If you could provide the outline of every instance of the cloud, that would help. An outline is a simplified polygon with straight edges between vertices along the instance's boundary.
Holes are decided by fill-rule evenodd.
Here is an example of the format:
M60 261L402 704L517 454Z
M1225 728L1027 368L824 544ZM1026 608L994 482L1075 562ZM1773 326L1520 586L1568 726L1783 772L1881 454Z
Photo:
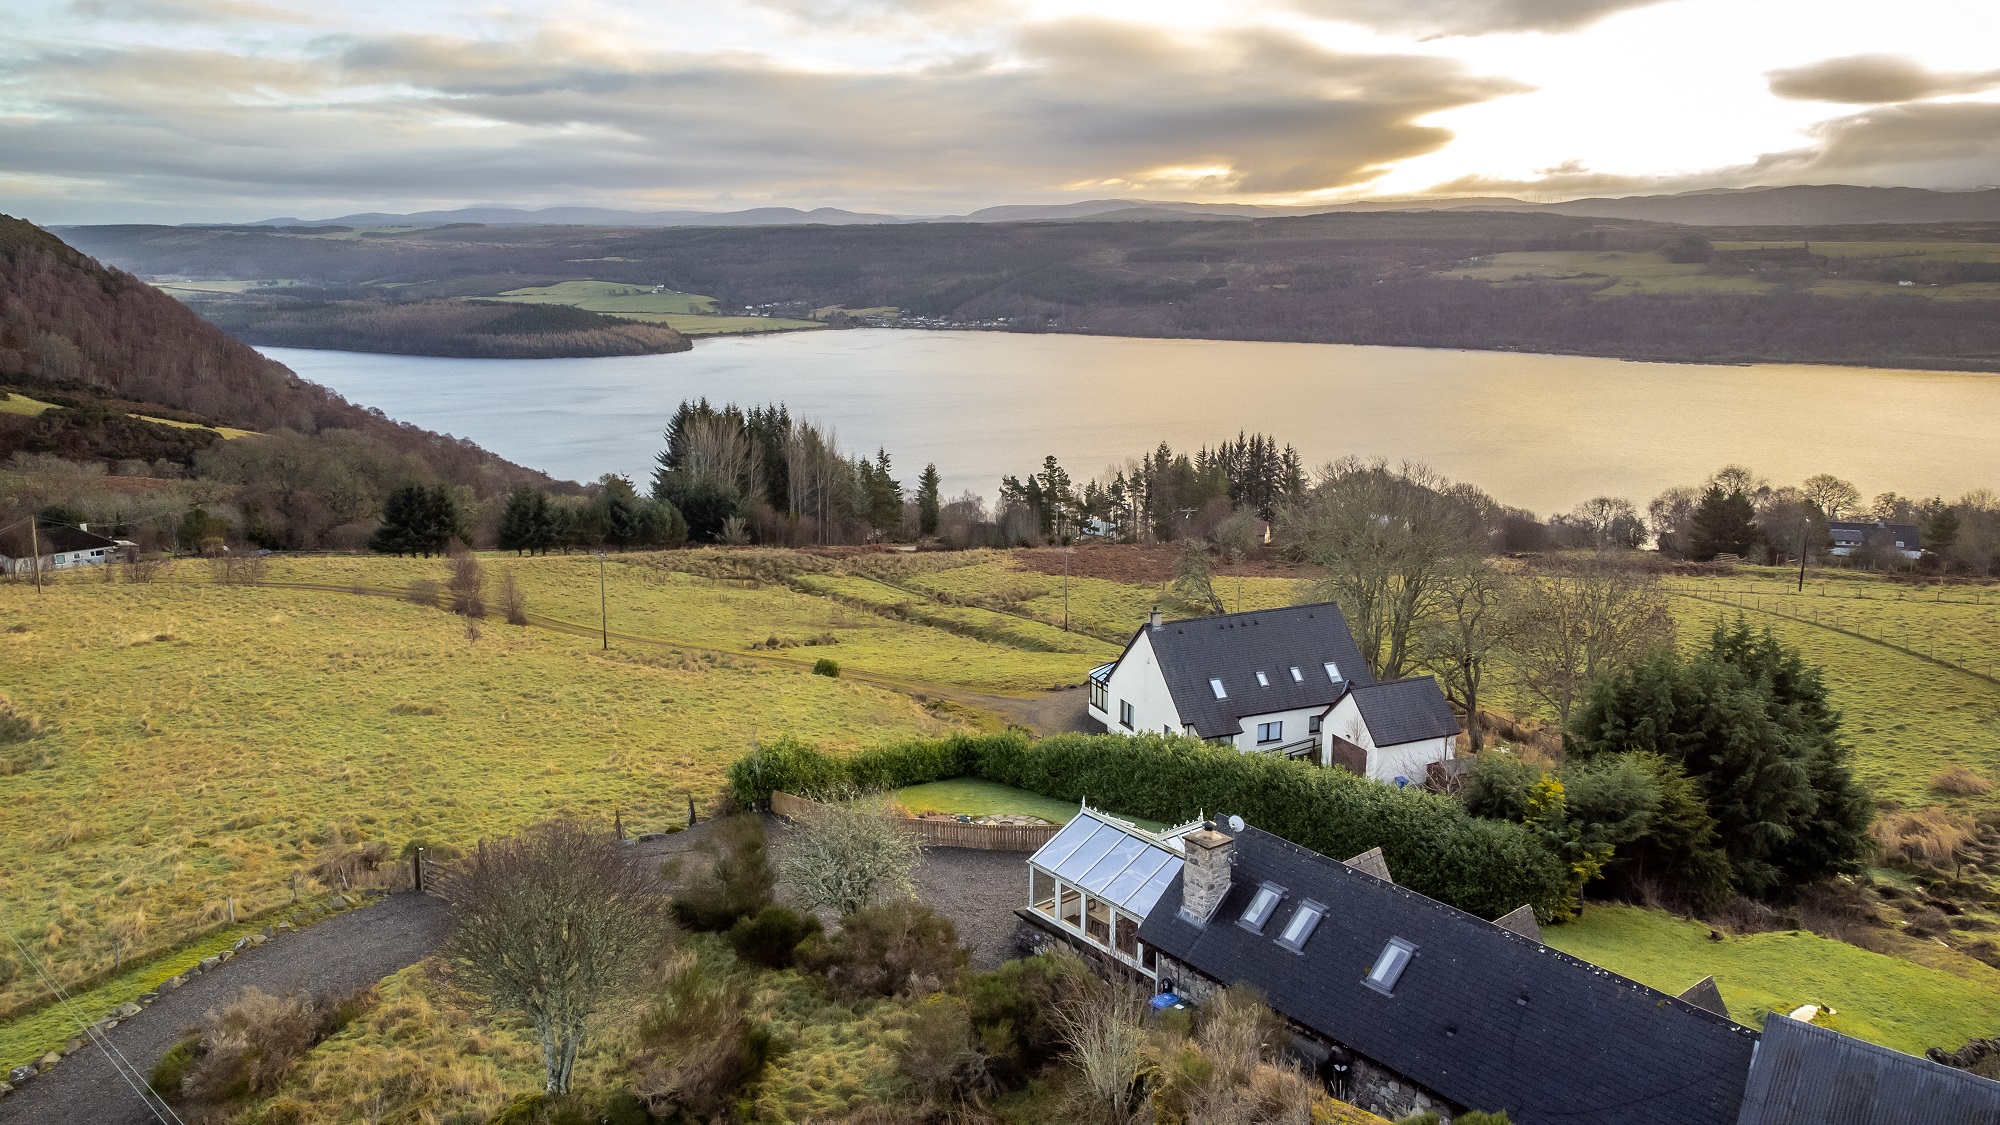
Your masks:
M89 19L142 23L179 24L209 24L242 21L285 24L310 22L309 17L283 7L254 0L73 0L68 9L71 14Z
M1091 19L1026 27L1000 53L964 55L927 68L810 71L755 55L655 52L612 38L546 28L517 38L397 35L318 39L307 54L247 57L155 47L44 54L15 62L0 81L0 96L31 111L0 116L0 145L16 175L92 180L130 197L255 199L344 198L360 201L664 202L729 193L756 200L832 197L990 202L996 197L1044 197L1078 181L1215 196L1293 194L1366 184L1396 162L1441 147L1451 134L1418 122L1431 113L1513 93L1517 83L1474 76L1449 59L1334 52L1271 30L1235 30L1191 36Z
M1915 182L1967 187L2000 182L2000 102L1918 103L1877 108L1817 124L1808 132L1815 143L1801 149L1762 156L1747 170L1754 176L1797 183L1836 178L1865 182Z
M1911 59L1885 54L1863 54L1825 60L1798 67L1767 71L1771 92L1782 98L1849 104L1877 105L1972 93L2000 85L2000 70L1981 72L1933 72Z
M1491 33L1575 31L1615 13L1659 3L1665 0L1296 0L1302 9L1313 15L1360 24L1380 30L1427 36L1473 36Z

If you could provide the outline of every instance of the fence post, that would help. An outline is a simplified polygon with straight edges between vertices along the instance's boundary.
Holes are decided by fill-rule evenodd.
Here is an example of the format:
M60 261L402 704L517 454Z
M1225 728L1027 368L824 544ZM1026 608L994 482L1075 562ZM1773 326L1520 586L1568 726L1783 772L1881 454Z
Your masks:
M423 848L420 846L413 849L412 861L413 889L419 894L424 893Z

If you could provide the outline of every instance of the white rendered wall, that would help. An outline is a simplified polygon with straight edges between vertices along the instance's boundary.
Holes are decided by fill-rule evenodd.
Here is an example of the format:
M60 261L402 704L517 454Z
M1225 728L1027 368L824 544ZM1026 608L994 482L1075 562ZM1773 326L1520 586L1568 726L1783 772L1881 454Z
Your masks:
M1108 678L1107 712L1099 717L1113 733L1184 733L1184 728L1154 654L1147 631L1142 630ZM1128 729L1119 722L1120 701L1133 703L1134 719L1132 728Z
M1454 754L1456 735L1370 749L1368 776L1375 781L1392 782L1396 776L1404 776L1413 784L1423 784L1426 778L1428 765L1433 762L1450 759Z

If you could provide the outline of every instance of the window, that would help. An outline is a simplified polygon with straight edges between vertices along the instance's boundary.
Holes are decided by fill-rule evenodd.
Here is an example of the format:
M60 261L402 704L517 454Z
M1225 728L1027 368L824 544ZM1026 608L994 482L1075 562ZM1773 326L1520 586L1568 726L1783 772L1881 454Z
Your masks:
M1273 884L1266 883L1259 886L1239 920L1239 924L1252 931L1261 933L1263 927L1274 911L1285 890Z
M1266 673L1259 671L1255 674L1258 683L1260 687L1269 687L1270 685Z
M1119 706L1119 719L1121 724L1128 729L1134 729L1134 712L1133 705L1128 701L1121 700Z
M1291 677L1295 683L1303 683L1304 678L1301 669L1296 666L1291 666L1290 671Z
M1322 724L1322 717L1318 715L1309 716L1309 734L1313 735L1317 735L1321 732Z
M1342 681L1342 677L1336 662L1328 661L1323 666L1330 681L1337 683Z
M1097 710L1104 711L1108 709L1108 688L1106 684L1100 681L1092 680L1090 684L1090 705Z
M1219 700L1226 699L1227 694L1222 681L1218 678L1209 678L1209 684L1215 698Z
M1279 944L1295 952L1302 952L1305 944L1326 912L1326 907L1316 902L1307 899L1295 912L1277 939Z
M1065 886L1060 890L1060 901L1058 916L1061 921L1076 929L1082 929L1082 907L1083 897L1081 891Z
M1257 738L1259 743L1265 743L1281 741L1283 725L1282 721L1258 724Z
M1416 952L1416 947L1403 939L1391 937L1388 941L1363 982L1366 986L1386 995L1391 995L1398 981Z
M1117 913L1114 918L1114 935L1113 944L1117 951L1128 957L1138 959L1138 921L1123 913Z

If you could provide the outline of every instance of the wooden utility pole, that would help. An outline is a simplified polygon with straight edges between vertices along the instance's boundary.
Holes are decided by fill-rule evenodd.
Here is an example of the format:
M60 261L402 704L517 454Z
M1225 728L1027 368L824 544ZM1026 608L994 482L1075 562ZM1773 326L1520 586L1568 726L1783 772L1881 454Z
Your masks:
M598 551L598 556L600 560L600 600L602 649L608 652L608 603L606 595L605 578L606 554Z
M1810 521L1809 517L1802 520L1799 551L1800 562L1797 586L1798 592L1802 594L1806 569L1807 547L1807 537L1810 526Z
M31 534L31 546L32 568L34 575L37 595L42 595L42 582L38 533L38 516L31 513L29 519Z

